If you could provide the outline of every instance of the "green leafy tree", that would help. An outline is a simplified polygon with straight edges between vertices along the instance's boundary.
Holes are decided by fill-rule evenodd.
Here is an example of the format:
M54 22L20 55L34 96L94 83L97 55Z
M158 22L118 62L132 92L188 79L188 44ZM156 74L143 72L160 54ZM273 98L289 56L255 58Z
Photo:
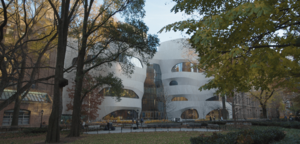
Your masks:
M120 63L123 73L129 76L133 73L134 65L125 58L137 55L141 58L141 62L147 63L149 59L153 57L156 51L156 47L159 41L155 35L147 35L148 27L139 19L145 16L143 8L144 4L144 0L104 0L102 4L98 4L93 0L83 0L79 7L79 13L82 17L76 20L72 25L74 28L73 34L80 36L79 39L79 44L77 61L74 99L73 104L72 123L69 137L76 137L80 136L80 123L82 100L86 95L82 95L83 79L86 73L96 68L100 74L101 70L104 74L106 68L111 66L115 62L122 59L123 63ZM126 17L126 23L115 22L113 18L117 13L119 13ZM111 86L115 77L109 81L103 81L113 74L108 75L102 75L102 79L98 81L101 84L106 84ZM94 53L93 58L87 59L88 52ZM123 85L116 85L115 89L119 89L118 93L120 93Z
M300 44L299 31L300 20L299 13L299 6L300 2L295 0L284 1L278 0L240 0L236 1L230 0L217 0L213 1L205 0L197 0L191 1L173 0L177 4L170 10L176 13L181 11L194 16L187 20L173 23L164 27L159 31L184 31L188 34L192 35L189 41L200 57L199 62L199 67L205 69L204 73L208 77L215 77L200 88L200 90L207 89L218 88L217 93L223 95L232 93L233 90L240 92L248 92L253 85L257 91L258 90L272 91L268 86L274 82L278 84L272 88L285 87L295 87L295 82L299 82L299 71L300 67L299 62L300 54L299 48ZM289 81L284 81L285 78L290 78ZM278 34L281 31L283 35Z

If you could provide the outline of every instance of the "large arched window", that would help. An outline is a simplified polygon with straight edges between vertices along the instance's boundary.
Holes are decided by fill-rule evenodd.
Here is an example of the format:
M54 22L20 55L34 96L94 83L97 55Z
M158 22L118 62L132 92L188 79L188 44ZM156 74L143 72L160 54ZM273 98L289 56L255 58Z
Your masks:
M26 110L19 110L19 115L18 124L21 125L29 125L30 115L30 111ZM2 123L3 127L5 125L11 125L13 114L14 110L7 110L3 112L5 113L4 114Z
M181 114L181 118L184 119L198 119L199 118L197 110L193 109L189 109L185 111Z
M134 91L126 89L123 89L121 93L120 97L137 98L139 98L138 96ZM117 96L116 93L109 88L104 88L100 91L100 95L105 96Z
M177 85L178 85L178 82L173 80L169 83L170 86Z
M136 118L138 117L138 113L134 110L119 110L112 112L102 118L105 120L122 120L126 119L129 120L127 119L131 120L132 118Z
M188 101L188 99L184 97L175 97L170 101Z
M197 68L197 64L189 62L181 62L183 63L179 63L174 66L173 66L171 71L174 72L197 72L195 73L203 72L203 70Z
M129 63L133 64L135 67L143 68L142 62L137 58L135 57L129 56L122 54L121 54L117 60L118 62Z

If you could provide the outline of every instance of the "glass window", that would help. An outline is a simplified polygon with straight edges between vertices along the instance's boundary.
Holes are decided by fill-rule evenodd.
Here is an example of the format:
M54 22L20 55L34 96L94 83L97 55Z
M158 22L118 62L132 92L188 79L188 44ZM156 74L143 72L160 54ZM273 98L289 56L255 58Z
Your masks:
M197 68L197 64L189 62L181 62L183 63L179 63L174 66L173 66L171 71L174 72L193 72L197 73L202 72L205 70L200 70Z
M189 109L185 111L181 114L181 118L184 119L198 119L199 117L198 118L198 114L197 110L193 109Z
M19 111L19 115L18 124L21 125L29 125L30 115L30 111L26 110L21 110ZM13 114L13 110L7 110L5 111L4 112L3 120L2 124L3 126L6 125L11 125Z
M178 82L173 80L169 83L170 86L174 85L178 85Z
M104 120L126 120L124 119L131 120L133 118L135 118L136 119L138 115L138 113L134 110L119 110L112 112L109 114L103 117Z
M122 91L120 97L136 98L140 98L138 96L134 91L126 89L122 89L124 90ZM109 88L104 88L100 91L100 95L103 96L117 96L116 93Z
M188 99L184 97L175 97L170 101L188 101Z

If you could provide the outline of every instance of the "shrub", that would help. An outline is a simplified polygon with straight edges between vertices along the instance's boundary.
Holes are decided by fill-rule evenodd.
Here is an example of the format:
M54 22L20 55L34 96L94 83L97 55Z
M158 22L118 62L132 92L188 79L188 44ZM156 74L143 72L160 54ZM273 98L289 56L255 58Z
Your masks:
M214 121L209 123L213 124L224 125L226 125L226 122L222 121Z
M235 132L231 132L226 134L226 135L214 133L213 134L212 136L207 136L201 135L198 137L192 138L190 139L191 143L192 144L240 144L267 144L275 141L279 141L281 140L285 137L285 133L282 131L277 129L271 128L273 129L259 130L255 130L251 129Z
M201 123L201 126L208 126L208 124L206 123Z
M277 126L287 128L291 128L300 129L300 123L298 122L252 122L252 125L261 126Z
M26 134L35 133L43 133L47 132L47 128L27 128L22 131Z

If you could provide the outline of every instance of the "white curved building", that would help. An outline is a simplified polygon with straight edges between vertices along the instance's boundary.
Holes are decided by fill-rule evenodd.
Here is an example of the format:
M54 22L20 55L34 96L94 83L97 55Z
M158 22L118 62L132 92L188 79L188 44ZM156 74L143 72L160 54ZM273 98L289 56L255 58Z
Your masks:
M214 90L206 91L198 91L199 87L207 82L208 78L203 75L200 70L194 67L193 63L197 58L193 52L191 52L185 39L177 39L161 43L158 51L150 62L149 66L139 63L138 57L132 60L135 66L134 72L129 78L122 73L119 62L114 62L111 68L104 68L105 71L92 70L91 74L95 75L99 74L104 75L110 72L114 72L117 77L121 78L126 92L128 96L121 97L121 101L117 101L116 98L110 95L108 87L105 87L99 92L106 96L99 108L101 109L98 112L99 115L97 120L102 119L106 116L122 117L122 119L131 119L137 117L136 111L140 116L146 119L157 119L166 118L164 113L167 113L167 118L170 119L174 118L193 119L200 119L204 118L212 111L222 107L221 101L208 101L216 95L213 96ZM66 111L66 104L70 102L68 95L67 89L75 78L75 72L73 71L69 73L65 73L65 78L69 79L69 84L63 91L63 114L72 114L71 111ZM71 65L73 59L77 56L77 52L72 49L68 49L66 57L66 67ZM227 104L227 109L231 118L231 106Z
M211 90L199 91L199 87L205 84L209 79L204 77L206 76L200 72L202 71L195 67L197 61L197 57L193 51L189 49L189 45L185 39L177 39L161 43L159 50L151 61L153 63L160 64L162 84L163 82L165 96L167 100L166 109L168 119L173 118L194 119L200 119L205 118L207 114L214 110L218 109L222 109L221 101L210 101L207 99L211 99L215 96L214 94L215 90ZM229 113L229 116L231 116L231 106L227 103L226 107ZM190 113L193 117L187 115ZM198 113L198 116L194 115Z

